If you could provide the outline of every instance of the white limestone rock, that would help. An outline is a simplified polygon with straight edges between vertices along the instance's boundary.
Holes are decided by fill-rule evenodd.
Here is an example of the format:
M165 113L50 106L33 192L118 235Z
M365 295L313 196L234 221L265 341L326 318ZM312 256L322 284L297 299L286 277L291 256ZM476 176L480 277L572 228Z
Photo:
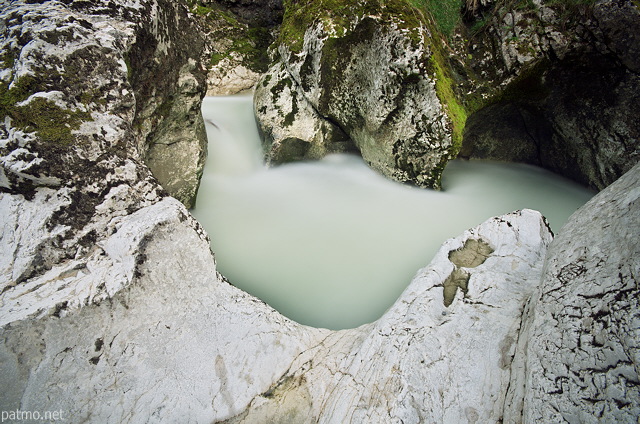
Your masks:
M259 79L261 74L240 64L230 59L226 59L210 70L207 75L207 87L206 96L221 96L232 95L251 90L253 89Z
M538 212L524 211L496 218L445 243L430 266L422 270L392 308L379 321L351 330L333 331L304 327L288 320L262 302L227 284L217 272L206 238L178 201L166 199L127 217L113 239L102 245L106 259L92 272L90 267L61 277L59 282L42 279L40 291L58 284L78 291L64 291L70 301L83 299L80 288L111 278L100 272L131 275L128 284L122 284L100 299L92 298L81 309L55 310L56 299L42 296L37 314L17 313L2 306L4 320L0 335L1 382L6 389L1 409L62 410L70 422L212 422L229 419L233 422L268 422L291 419L296 422L387 422L401 419L405 422L460 422L461 418L479 422L499 419L509 380L511 360L524 301L536 285L550 233ZM447 308L443 285L456 267L469 275L466 294L458 289ZM127 261L126 253L135 251L137 259ZM6 291L1 299L12 300Z
M228 423L309 422L325 423L348 422L386 423L392 422L423 423L497 422L501 419L504 399L509 386L511 362L517 340L521 313L526 300L538 283L547 245L552 235L538 212L525 210L493 219L445 243L429 266L421 270L400 298L380 320L355 329L332 332L320 344L303 352L273 387L254 399L249 408ZM446 307L443 285L457 267L469 275L468 292L458 290L450 306ZM462 252L472 254L462 260L455 257ZM471 260L475 255L479 258L475 263Z
M112 238L96 248L102 251L74 273L68 272L56 279L43 276L34 292L22 292L19 299L15 290L2 293L2 328L0 332L0 379L3 389L0 410L61 410L66 422L77 423L209 422L236 414L257 394L266 391L286 370L295 356L316 343L327 331L301 327L281 316L265 304L228 284L217 274L207 238L182 205L174 199L167 199L124 218ZM97 285L115 283L100 297L85 294ZM81 308L55 309L62 297L69 302L80 303Z
M514 364L514 374L505 411L505 423L561 422L580 423L636 423L640 413L640 292L640 244L638 237L640 218L640 163L620 179L596 196L571 217L550 246L542 282L527 306Z
M265 161L267 165L271 165L300 160L311 160L320 159L330 153L341 153L357 151L355 147L347 135L335 124L323 118L301 93L295 80L290 77L283 63L275 63L256 88L254 98L254 109L256 116L260 117L259 129L265 154Z

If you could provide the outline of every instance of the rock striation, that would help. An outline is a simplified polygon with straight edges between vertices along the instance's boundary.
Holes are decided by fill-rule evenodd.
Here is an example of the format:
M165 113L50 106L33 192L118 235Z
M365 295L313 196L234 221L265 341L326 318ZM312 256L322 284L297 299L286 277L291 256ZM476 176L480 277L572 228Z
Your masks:
M0 312L0 410L61 411L64 421L105 423L186 422L478 422L633 421L639 414L638 242L640 164L574 214L554 241L540 213L525 210L492 219L445 243L431 263L418 274L390 310L377 321L355 329L336 331L304 327L282 316L267 305L231 285L217 272L208 237L181 202L168 195L150 169L147 135L166 127L150 125L142 117L165 109L190 115L193 105L188 99L203 95L207 78L194 55L178 55L167 85L145 86L141 66L160 72L165 50L184 42L197 43L200 35L186 31L184 40L174 39L192 10L161 0L36 2L17 0L0 8L2 65L0 76ZM295 84L313 83L302 78L305 60L272 67L284 82L280 96L298 97ZM371 31L372 38L401 36L380 26L373 13L349 31ZM349 146L344 130L326 118L321 124L336 131L334 142ZM212 20L216 11L198 9ZM265 77L262 90L272 83Z
M109 279L92 263L60 276L39 279L41 297L30 291L6 290L3 295L0 359L2 363L3 409L62 410L72 422L104 422L193 421L266 422L282 420L331 422L348 420L378 422L401 419L408 423L429 420L456 422L467 417L492 420L499 418L510 375L510 364L525 300L535 287L551 235L540 214L529 210L495 218L444 245L430 266L422 270L384 318L360 328L335 332L304 327L288 320L263 303L226 283L215 271L215 263L206 239L178 201L168 198L136 214L115 233L111 242L124 255L108 264L109 248L101 268L115 275L132 274L131 284L114 287L108 297L88 299L80 309L58 308L61 295L71 307L80 289ZM449 306L445 306L445 281L458 269L467 275L465 287L455 292ZM124 259L135 250L136 254L127 264ZM43 295L56 292L58 299ZM182 249L167 249L178 244Z
M319 345L311 347L295 358L285 374L267 391L254 398L247 409L226 423L307 422L330 423L338 422L405 423L440 422L497 422L501 420L503 405L510 379L510 367L516 344L524 302L536 286L551 234L539 213L526 210L493 219L445 243L429 266L420 270L405 292L380 320L354 329L330 333ZM458 290L447 301L447 281L457 273L465 273L465 287Z
M274 164L290 161L316 159L332 152L357 151L374 168L393 179L426 187L438 187L440 172L451 157L482 158L524 162L542 166L595 189L604 189L640 160L640 122L633 106L640 101L637 53L640 49L640 10L633 0L566 2L536 0L525 4L494 0L466 2L462 13L453 9L453 28L445 31L439 17L426 6L412 7L406 1L356 2L343 6L327 0L320 2L286 2L280 35L272 50L272 66L257 85L255 110L263 136L267 161Z

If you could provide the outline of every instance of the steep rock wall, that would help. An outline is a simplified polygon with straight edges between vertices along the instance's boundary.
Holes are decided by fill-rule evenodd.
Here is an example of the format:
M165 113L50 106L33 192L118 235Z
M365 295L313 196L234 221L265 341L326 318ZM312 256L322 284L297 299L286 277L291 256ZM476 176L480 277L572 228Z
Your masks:
M637 58L640 47L640 10L632 0L506 2L498 0L467 2L460 12L458 26L450 34L444 33L430 4L405 1L354 3L347 6L328 2L285 2L285 14L280 37L273 50L273 65L256 88L256 113L263 135L268 163L320 158L327 153L356 150L375 168L391 178L423 186L437 187L439 174L450 157L485 158L537 164L600 191L630 169L640 158L640 122L634 109L640 94Z
M503 418L625 419L637 412L637 273L638 171L607 189L573 217L574 224L561 231L540 292L533 297L519 332L524 304L541 279L544 255L551 236L541 216L529 210L492 219L445 244L431 264L422 270L386 315L376 322L356 329L334 332L300 326L283 317L262 302L231 286L217 272L207 236L182 204L166 194L143 162L135 127L135 100L125 58L137 40L137 15L149 10L144 2L46 2L42 4L15 1L0 11L3 23L1 84L0 167L0 375L0 410L61 410L69 422L258 422L262 419L331 422L497 421ZM561 340L560 352L544 347ZM572 305L583 305L584 314L576 315ZM561 406L560 413L538 398ZM566 295L556 302L557 291Z
M68 151L86 148L93 143L94 150L103 138L117 140L122 154L145 163L166 191L189 207L194 205L206 154L206 136L200 111L201 99L206 93L225 94L245 90L253 86L258 78L263 47L256 41L262 33L251 34L247 26L217 10L205 9L207 13L197 14L202 9L175 2L143 0L128 3L69 1L13 3L2 8L4 18L1 91L2 97L2 117L10 116L11 126L33 134L54 150L60 149ZM4 162L6 186L18 184L25 188L34 177L13 169L16 158ZM112 115L122 120L123 134L110 133ZM37 154L54 156L59 153L43 151ZM224 93L218 88L221 83L227 85ZM26 166L24 159L18 166Z
M514 374L505 412L505 422L635 422L640 414L640 315L639 300L640 244L636 238L640 219L640 164L629 172L590 201L571 217L550 246L541 284L527 305L513 367Z
M458 88L462 92L472 93L464 99L467 107L478 111L469 117L460 156L527 162L542 166L599 190L611 184L640 160L640 120L633 106L640 101L640 80L637 56L640 49L640 8L632 1L605 0L596 2L566 3L537 0L525 6L508 7L501 1L483 2L467 14L467 25L455 41L457 68L462 70Z

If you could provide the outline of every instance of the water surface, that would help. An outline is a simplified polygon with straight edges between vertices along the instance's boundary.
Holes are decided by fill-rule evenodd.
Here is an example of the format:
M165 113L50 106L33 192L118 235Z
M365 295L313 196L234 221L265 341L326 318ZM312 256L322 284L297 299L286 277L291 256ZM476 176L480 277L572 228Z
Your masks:
M253 114L251 96L205 98L203 108L209 139L209 155L194 214L209 233L219 269L233 284L265 301L286 316L303 324L334 329L351 328L377 319L392 305L419 269L427 265L444 240L456 236L494 216L525 208L539 210L547 217L553 230L558 231L571 214L595 194L570 181L533 166L482 161L452 161L444 171L442 192L420 189L390 181L368 168L360 158L352 155L332 155L318 162L296 163L267 169L262 164L260 147Z

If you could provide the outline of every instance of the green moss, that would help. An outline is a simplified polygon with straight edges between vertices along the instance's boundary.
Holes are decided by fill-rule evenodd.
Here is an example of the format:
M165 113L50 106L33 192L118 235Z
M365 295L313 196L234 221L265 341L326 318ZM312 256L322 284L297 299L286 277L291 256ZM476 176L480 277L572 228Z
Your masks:
M44 98L35 98L25 105L17 106L37 90L39 83L35 77L25 76L16 81L10 89L6 82L0 82L0 117L9 116L13 121L13 125L28 132L35 132L42 141L63 144L71 144L75 139L71 132L78 129L82 122L91 120L90 115L85 112L73 111L61 108L51 101Z
M278 41L287 46L293 53L301 51L306 30L317 23L322 23L326 31L332 31L332 35L337 38L342 37L350 30L356 16L374 15L380 16L382 20L393 19L415 34L419 33L420 14L411 5L407 0L354 0L350 1L338 0L284 0L285 11Z
M452 123L453 151L454 156L460 148L468 111L455 93L455 83L452 77L446 57L444 38L451 36L455 28L461 20L462 0L372 0L368 1L356 0L351 1L329 0L285 0L285 13L279 40L295 53L301 50L305 31L314 24L322 23L327 31L333 30L333 36L324 42L322 66L323 81L328 93L332 92L330 77L335 74L332 67L339 67L340 53L348 49L352 29L353 16L376 15L387 21L393 20L408 30L408 34L414 42L421 42L423 36L421 28L427 26L432 34L430 47L433 53L430 59L430 73L435 76L437 94ZM358 34L358 38L367 39L363 34ZM322 98L319 107L322 109Z
M91 119L90 115L86 112L72 111L58 107L55 103L43 98L37 98L26 104L28 105L17 108L17 115L16 124L24 128L28 131L32 128L43 141L67 145L72 143L75 139L71 132L73 130L77 130L83 122Z
M432 16L439 31L447 37L451 37L456 26L458 26L461 21L461 12L463 5L463 0L408 0L413 6Z
M172 96L168 96L158 107L156 111L159 115L164 117L168 117L173 107L174 103L174 97Z
M291 89L293 83L291 79L289 78L284 78L271 88L271 92L273 95L273 100L277 100L284 88L287 87Z
M467 118L470 112L455 91L455 82L451 74L449 62L447 60L446 43L442 42L439 43L436 36L438 33L434 28L430 28L432 33L431 44L432 54L429 60L429 73L435 77L435 85L436 93L444 109L452 124L452 139L453 147L451 153L451 157L455 157L462 146L462 140ZM432 25L427 22L428 26Z
M12 69L15 63L15 57L14 55L11 51L7 50L5 51L0 53L0 61L2 64L4 69Z
M291 102L292 111L288 114L285 117L283 124L284 127L288 127L292 125L294 122L299 110L298 108L298 104L296 92L292 92L293 97L292 98L292 104Z
M125 55L124 58L125 63L127 71L127 79L128 81L132 81L133 71L133 69L131 65L131 61L129 55Z
M230 55L222 53L216 52L214 51L211 55L210 61L210 65L215 67L218 63Z

